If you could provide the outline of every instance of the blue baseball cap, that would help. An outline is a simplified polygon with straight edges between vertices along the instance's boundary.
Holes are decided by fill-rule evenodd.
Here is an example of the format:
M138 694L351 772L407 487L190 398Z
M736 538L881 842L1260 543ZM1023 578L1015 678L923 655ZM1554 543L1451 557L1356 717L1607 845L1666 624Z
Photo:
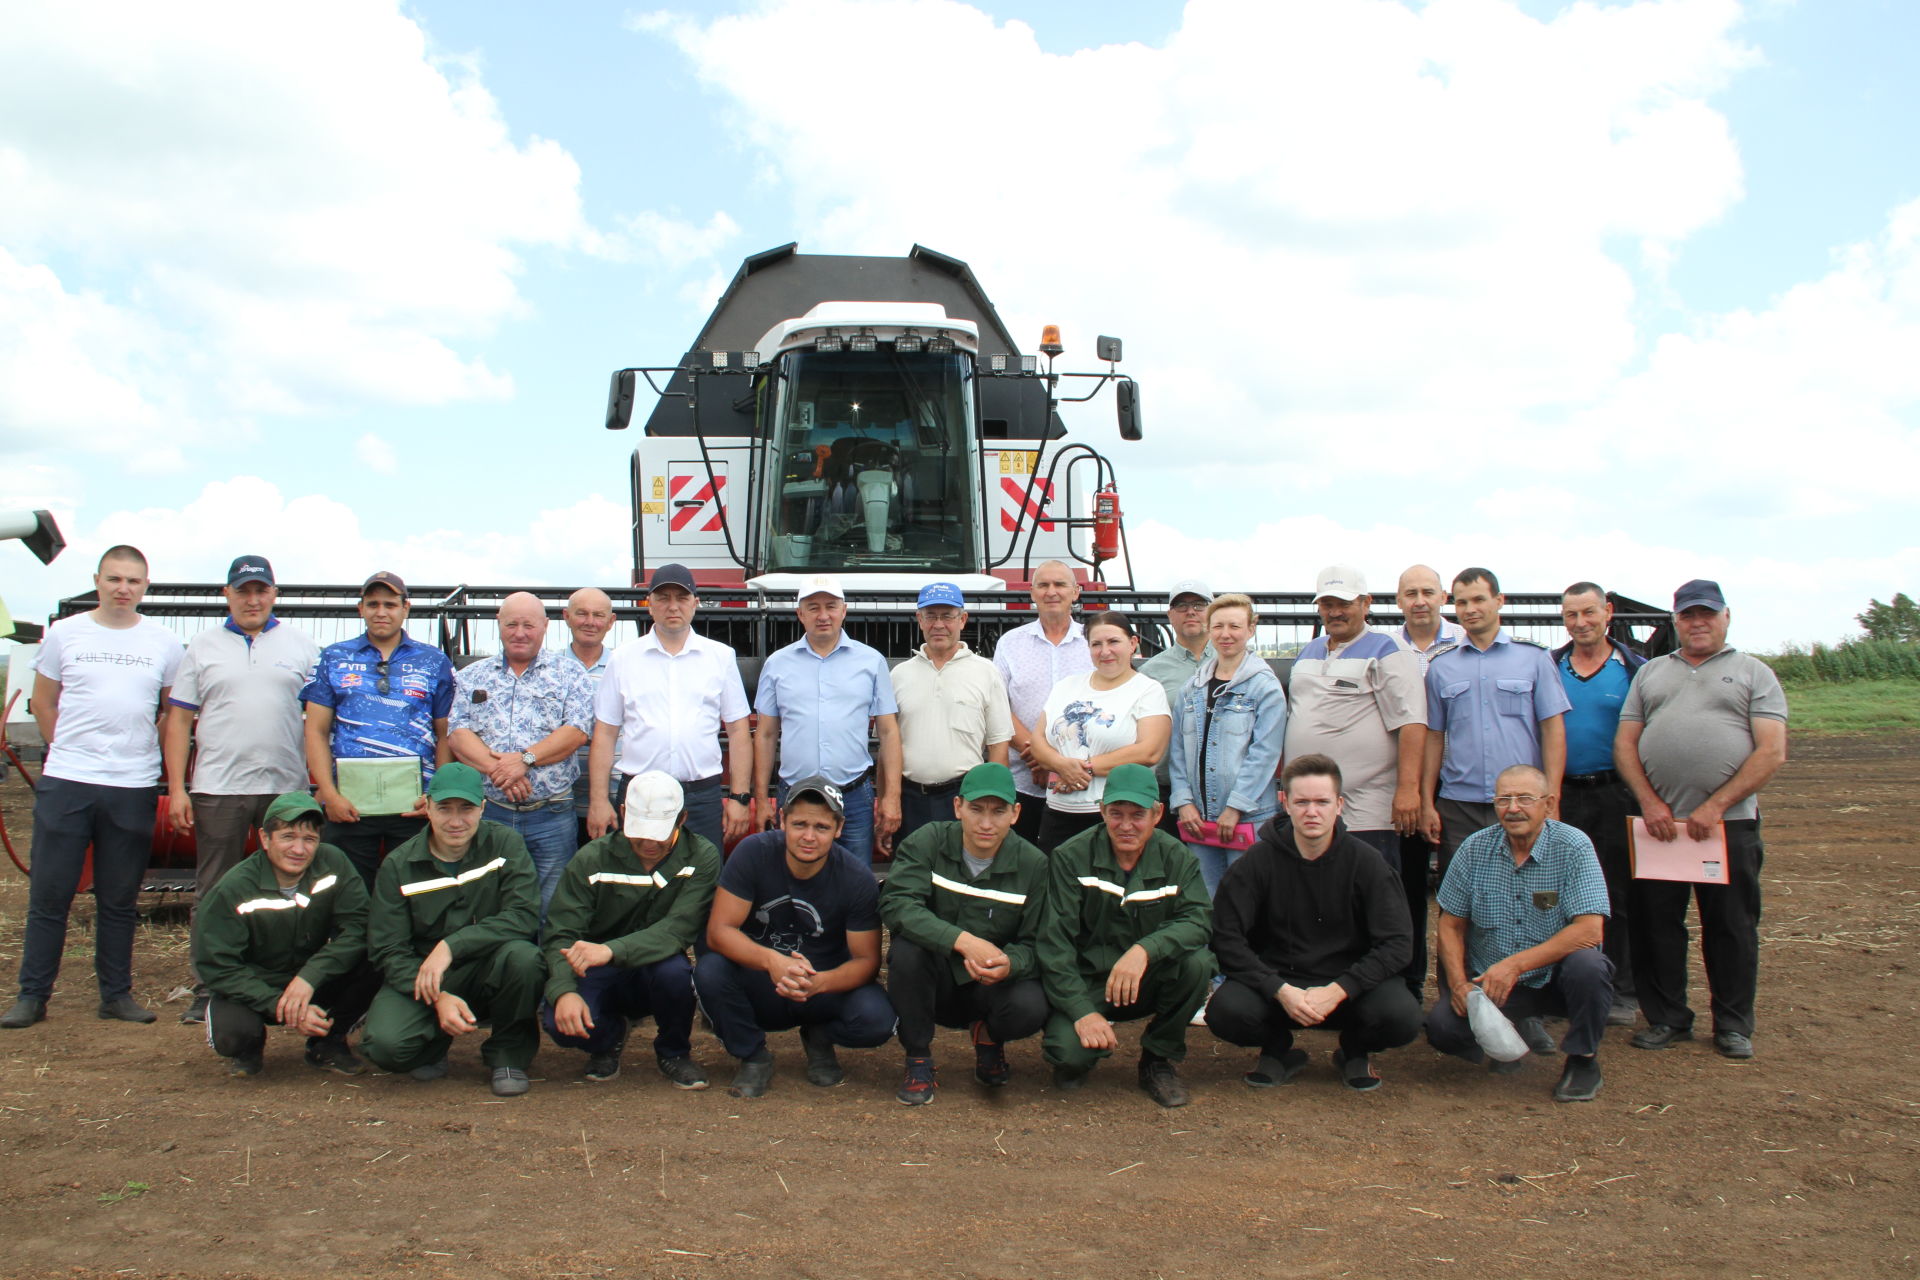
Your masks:
M963 594L956 584L949 582L935 582L927 585L919 592L916 608L925 608L935 606L950 606L961 609L967 608Z

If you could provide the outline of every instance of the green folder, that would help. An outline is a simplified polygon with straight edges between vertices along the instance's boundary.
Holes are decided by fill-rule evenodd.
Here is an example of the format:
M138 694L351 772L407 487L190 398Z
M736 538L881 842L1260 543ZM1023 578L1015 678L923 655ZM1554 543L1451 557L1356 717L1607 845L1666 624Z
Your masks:
M416 756L373 758L347 758L337 760L337 785L340 792L363 816L395 815L412 811L423 792L421 762Z

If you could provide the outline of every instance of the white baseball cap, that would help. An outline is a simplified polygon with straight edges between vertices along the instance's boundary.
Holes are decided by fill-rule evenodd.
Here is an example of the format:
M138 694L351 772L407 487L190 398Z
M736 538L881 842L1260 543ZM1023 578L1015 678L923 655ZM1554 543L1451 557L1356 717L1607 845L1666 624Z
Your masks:
M1210 604L1214 598L1214 594L1204 581L1189 578L1176 581L1171 588L1168 595L1168 607L1171 608L1182 595L1195 595Z
M662 841L671 837L678 823L685 804L681 784L666 773L655 770L636 775L628 785L624 802L624 833L631 838Z
M838 579L831 575L813 575L802 579L797 591L797 600L803 601L811 596L819 594L827 594L844 601L846 597Z
M1326 597L1332 597L1349 601L1369 593L1364 576L1356 567L1335 564L1321 570L1317 578L1314 596L1315 600Z

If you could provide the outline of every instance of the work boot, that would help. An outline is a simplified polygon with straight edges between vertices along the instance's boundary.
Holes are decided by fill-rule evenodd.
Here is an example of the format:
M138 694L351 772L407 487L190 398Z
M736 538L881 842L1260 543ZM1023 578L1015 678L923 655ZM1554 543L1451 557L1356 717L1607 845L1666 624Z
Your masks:
M22 995L0 1016L0 1028L11 1029L23 1029L45 1019L47 1002L44 998Z
M805 1077L809 1083L822 1088L836 1087L845 1081L845 1073L839 1063L829 1029L823 1025L802 1026L800 1033L806 1055Z
M1167 1109L1187 1105L1190 1099L1186 1088L1180 1079L1174 1063L1166 1059L1143 1054L1139 1062L1138 1075L1140 1087L1158 1104Z
M706 1073L689 1055L657 1058L659 1072L678 1089L693 1091L707 1089L709 1082Z
M978 1021L973 1024L971 1032L976 1058L974 1073L975 1079L985 1087L1002 1087L1009 1083L1011 1076L1011 1068L1005 1053L1004 1046L988 1039L984 1021Z
M102 1000L97 1010L97 1017L104 1020L118 1020L139 1024L149 1024L156 1021L156 1015L129 995L123 995L109 1000Z
M303 1057L308 1066L348 1076L363 1074L366 1065L351 1050L343 1037L328 1036L309 1040Z
M896 1093L897 1100L906 1105L915 1106L928 1104L934 1100L937 1087L936 1075L933 1060L929 1057L908 1057L906 1061L904 1082Z
M1729 1059L1740 1060L1752 1059L1754 1052L1752 1042L1748 1036L1735 1032L1716 1032L1713 1037L1713 1046L1720 1055Z
M1665 1024L1653 1024L1632 1036L1630 1042L1633 1047L1648 1050L1663 1050L1683 1041L1692 1041L1693 1034L1690 1028L1680 1028Z
M763 1048L757 1055L741 1061L729 1091L730 1096L746 1099L759 1098L767 1092L774 1074L774 1059L770 1051Z

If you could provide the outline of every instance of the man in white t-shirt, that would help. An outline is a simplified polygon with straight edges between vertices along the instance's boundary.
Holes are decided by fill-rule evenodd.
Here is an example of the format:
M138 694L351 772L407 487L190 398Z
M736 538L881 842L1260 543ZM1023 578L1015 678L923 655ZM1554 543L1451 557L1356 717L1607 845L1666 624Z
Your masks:
M35 797L30 890L17 1000L0 1018L0 1027L18 1029L43 1020L62 957L68 914L91 843L95 894L95 964L100 994L98 1017L145 1024L156 1018L131 995L131 960L137 897L150 855L161 759L157 720L181 662L182 644L168 630L136 612L149 584L147 562L140 551L121 544L104 553L94 579L99 607L51 625L39 650L31 710L48 751Z
M273 616L277 593L272 567L264 557L244 554L231 563L224 592L230 615L221 625L201 631L189 641L170 695L162 743L169 791L168 816L174 831L196 837L196 905L245 855L248 832L264 822L267 807L280 795L306 789L308 778L303 741L303 709L298 697L319 654L313 638ZM204 1023L211 992L200 982L181 1023Z
M1069 567L1058 561L1047 561L1033 571L1030 593L1037 618L1002 635L994 646L993 659L1007 691L1013 723L1010 764L1021 799L1016 831L1029 842L1037 839L1046 807L1049 778L1032 768L1033 729L1052 690L1062 678L1091 670L1092 662L1081 624L1073 619L1073 609L1081 590Z

